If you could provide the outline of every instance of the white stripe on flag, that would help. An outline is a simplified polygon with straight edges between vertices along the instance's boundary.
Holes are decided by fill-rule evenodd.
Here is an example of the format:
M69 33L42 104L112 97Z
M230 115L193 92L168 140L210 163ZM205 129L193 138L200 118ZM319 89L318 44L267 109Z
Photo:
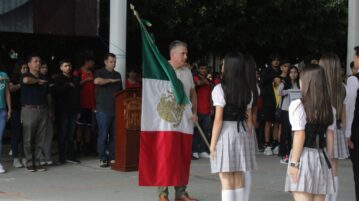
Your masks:
M176 131L181 132L187 134L193 134L193 123L191 119L192 115L191 106L190 104L186 105L183 114L181 123L177 126L174 126L175 123L173 123L163 120L157 110L157 108L161 98L161 96L172 90L170 81L153 79L148 79L144 78L142 83L143 87L142 92L142 106L141 127L141 131Z

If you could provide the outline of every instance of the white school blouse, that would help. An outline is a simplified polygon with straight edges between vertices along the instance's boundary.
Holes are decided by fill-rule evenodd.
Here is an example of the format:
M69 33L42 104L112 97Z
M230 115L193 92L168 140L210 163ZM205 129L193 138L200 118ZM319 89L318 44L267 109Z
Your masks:
M305 130L306 120L306 115L303 104L302 103L300 99L298 99L293 101L292 101L289 107L289 119L292 126L292 131L301 131ZM328 129L333 130L336 128L336 121L335 116L336 112L334 108L332 106L333 112L333 122L328 128Z
M222 87L221 84L219 84L215 86L212 92L212 98L214 107L215 106L220 106L224 108L226 104L225 98L224 96L224 92ZM252 108L253 98L252 96L250 103L247 105L247 109L251 109ZM253 92L252 95L253 97Z
M344 102L346 106L345 111L346 109L346 128L345 132L346 138L350 138L351 136L351 130L353 122L355 107L356 100L357 96L357 91L359 88L359 82L356 76L350 76L347 81L346 90L346 95L345 100Z

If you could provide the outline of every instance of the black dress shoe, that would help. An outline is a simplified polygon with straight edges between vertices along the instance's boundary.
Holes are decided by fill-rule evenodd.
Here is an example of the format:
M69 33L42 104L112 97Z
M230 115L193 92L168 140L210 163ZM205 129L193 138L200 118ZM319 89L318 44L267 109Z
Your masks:
M26 170L30 172L34 172L37 170L32 166L28 166L27 165Z
M37 166L36 169L35 167L36 171L43 172L47 170L45 167L40 165L41 166Z
M81 162L79 160L75 159L67 159L66 162L75 164L79 164Z

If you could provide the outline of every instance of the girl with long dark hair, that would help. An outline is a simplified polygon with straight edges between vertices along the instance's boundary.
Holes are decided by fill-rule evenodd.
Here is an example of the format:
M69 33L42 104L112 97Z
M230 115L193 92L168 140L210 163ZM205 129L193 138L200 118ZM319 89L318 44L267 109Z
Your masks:
M286 178L285 191L291 192L296 201L324 201L327 194L333 193L335 189L331 163L333 143L333 132L335 128L335 109L332 107L327 87L327 82L324 71L319 65L311 64L301 70L300 79L302 98L292 102L289 107L289 119L294 132L293 139L293 147L291 151Z
M282 82L279 86L279 94L282 98L281 107L281 134L279 154L282 158L280 162L284 164L287 164L289 159L289 154L291 147L291 141L292 135L291 126L289 120L288 111L290 103L289 92L290 89L299 89L299 72L297 67L292 65L289 69L289 77L286 78L285 82Z
M253 126L251 109L252 105L252 93L246 78L244 56L238 52L227 53L224 59L224 63L222 67L223 77L222 82L215 87L212 92L213 105L215 106L215 118L212 133L212 137L210 149L211 153L211 169L212 173L219 173L222 186L222 201L244 200L243 177L243 172L253 170L256 165L249 157L250 150L249 146L249 137L252 133Z
M319 64L323 67L328 83L328 90L332 106L336 109L336 114L337 126L334 132L333 149L333 158L332 162L333 168L334 179L336 190L336 192L327 196L326 201L337 201L337 193L339 188L338 173L338 159L347 159L349 156L349 152L346 140L345 133L345 128L342 126L346 124L345 119L346 114L344 101L345 95L345 87L342 81L341 65L339 57L333 53L323 54L319 62Z

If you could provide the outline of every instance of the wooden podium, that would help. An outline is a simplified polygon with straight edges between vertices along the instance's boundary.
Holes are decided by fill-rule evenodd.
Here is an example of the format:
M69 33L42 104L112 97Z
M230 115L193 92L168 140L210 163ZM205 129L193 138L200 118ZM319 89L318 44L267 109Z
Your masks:
M115 94L115 109L115 138L114 136L115 144L114 143L115 150L115 163L110 167L114 170L121 171L138 171L139 153L140 134L141 122L141 88L134 88L132 89L126 89L122 91Z

